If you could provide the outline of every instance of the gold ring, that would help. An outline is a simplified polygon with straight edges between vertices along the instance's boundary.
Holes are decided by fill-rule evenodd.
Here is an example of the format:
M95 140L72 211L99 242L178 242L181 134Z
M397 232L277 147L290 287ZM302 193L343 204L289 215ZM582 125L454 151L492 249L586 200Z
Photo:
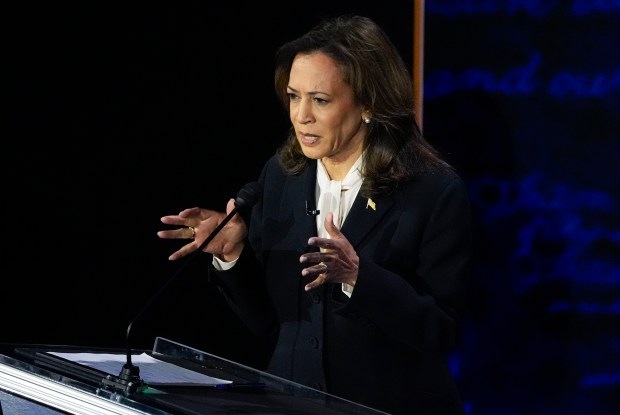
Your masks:
M196 231L195 233L195 228L192 226L188 226L188 228L191 232L192 233L191 238L192 239L196 238L195 237Z
M322 265L324 270L320 273L322 274L326 273L328 270L328 265L323 262L321 262L320 265Z

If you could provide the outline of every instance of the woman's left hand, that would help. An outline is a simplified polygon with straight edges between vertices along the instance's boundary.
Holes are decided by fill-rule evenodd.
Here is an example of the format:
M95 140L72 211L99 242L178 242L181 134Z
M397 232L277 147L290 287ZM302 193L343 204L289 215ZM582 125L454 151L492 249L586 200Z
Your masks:
M302 270L302 276L317 276L317 278L305 286L306 291L313 289L327 282L336 283L346 283L354 287L358 276L359 257L351 244L333 223L333 215L330 211L326 216L324 224L326 230L331 238L311 237L307 243L311 246L315 246L320 248L320 252L312 252L303 254L300 258L301 263L312 264Z

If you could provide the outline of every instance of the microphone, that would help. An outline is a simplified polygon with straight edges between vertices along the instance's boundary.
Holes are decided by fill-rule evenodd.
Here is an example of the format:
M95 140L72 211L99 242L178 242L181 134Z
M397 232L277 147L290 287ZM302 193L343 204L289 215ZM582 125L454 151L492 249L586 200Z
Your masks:
M305 209L306 215L311 216L317 216L320 214L320 210L317 210L315 206L314 202L310 201L311 200L306 200L305 203Z
M130 323L127 328L126 337L126 363L124 364L118 377L108 375L102 379L103 386L129 394L141 391L147 386L140 376L140 371L138 366L133 365L131 360L132 350L130 346L130 333L133 326L136 322L152 304L166 289L169 285L187 266L217 235L221 230L232 218L236 214L241 211L247 211L261 199L262 195L262 186L257 182L250 182L243 186L236 196L235 203L235 207L209 235L201 244L198 249L188 256L184 262L177 270L139 312Z

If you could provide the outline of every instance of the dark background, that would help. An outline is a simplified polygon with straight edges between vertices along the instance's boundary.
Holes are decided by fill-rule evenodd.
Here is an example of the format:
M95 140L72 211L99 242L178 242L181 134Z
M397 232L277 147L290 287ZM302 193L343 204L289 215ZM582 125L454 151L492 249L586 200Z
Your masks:
M8 113L1 157L3 250L0 259L0 342L65 344L124 348L127 326L168 282L172 281L133 325L130 337L133 347L151 348L154 336L164 336L243 363L260 366L266 358L212 287L205 283L202 258L197 258L174 278L181 264L166 259L181 243L157 239L160 217L195 205L223 209L244 183L255 180L263 163L284 137L288 118L277 103L273 88L273 55L278 45L305 32L322 16L353 12L367 15L381 24L413 67L413 2L313 2L280 10L260 4L210 5L200 1L172 5L93 3L86 5L10 5L5 12L4 78ZM474 207L476 252L463 340L450 361L470 414L612 414L620 407L620 220L618 213L620 66L620 1L490 1L426 1L423 129L426 136L456 166L468 185Z

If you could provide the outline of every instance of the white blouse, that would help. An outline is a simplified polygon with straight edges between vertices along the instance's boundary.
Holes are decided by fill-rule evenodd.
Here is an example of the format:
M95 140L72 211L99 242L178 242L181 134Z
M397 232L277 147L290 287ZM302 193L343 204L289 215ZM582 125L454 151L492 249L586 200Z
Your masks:
M349 212L360 189L363 181L361 173L363 156L361 154L342 181L331 180L321 160L317 161L317 184L316 190L317 198L316 205L319 212L317 216L317 222L318 236L325 238L330 238L324 226L325 217L328 212L332 212L335 226L340 229L346 217ZM343 292L350 297L354 287L343 282L342 287Z
M317 175L316 192L317 198L316 205L319 212L316 218L318 232L318 236L325 238L330 238L324 226L325 217L328 212L333 212L335 225L339 230L347 216L360 189L363 180L361 174L363 155L361 155L351 168L346 177L341 181L331 180L322 162L317 159ZM216 269L221 270L226 270L231 268L236 264L237 259L226 263L213 255L213 264ZM342 287L342 291L350 297L354 287L343 282Z

